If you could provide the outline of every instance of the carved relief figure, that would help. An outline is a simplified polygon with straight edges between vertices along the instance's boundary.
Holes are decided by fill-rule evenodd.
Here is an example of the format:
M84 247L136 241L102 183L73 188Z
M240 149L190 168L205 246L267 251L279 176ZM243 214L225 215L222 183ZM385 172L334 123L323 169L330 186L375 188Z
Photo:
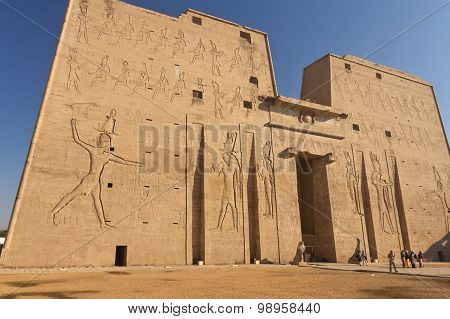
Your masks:
M167 48L168 37L167 36L168 28L166 27L162 29L161 32L160 36L156 39L156 43L153 52L155 54Z
M222 162L213 164L213 169L219 176L223 175L223 189L220 212L218 222L216 228L222 230L224 220L229 209L231 210L233 226L239 232L239 210L238 210L241 194L241 170L239 161L235 154L235 146L237 138L237 133L232 133L228 132L226 138L224 145L224 152L222 155Z
M139 43L141 43L145 41L145 44L148 44L148 40L151 40L151 34L153 31L149 29L149 25L147 21L143 21L142 25L136 37L135 43L134 47L136 48L137 47Z
M192 52L193 52L193 58L192 56L191 64L192 64L197 61L204 61L204 54L206 50L206 49L202 41L202 37L201 39L200 37L199 42L196 47Z
M69 92L71 87L73 83L73 85L77 93L80 93L79 85L80 83L80 78L78 72L80 70L84 68L78 63L77 58L77 52L75 49L71 49L70 52L69 56L69 60L67 61L69 68L69 72L68 79L66 84L66 88Z
M356 171L354 166L354 162L349 152L343 152L346 160L346 167L347 187L349 194L353 204L354 213L358 215L363 215L361 206L360 185L360 178Z
M166 76L166 70L163 68L162 67L160 77L156 84L153 87L154 92L152 96L152 98L155 98L157 94L162 93L163 95L166 91L167 86L169 86L169 82Z
M184 39L184 33L183 31L179 31L177 36L175 37L176 41L175 40L174 47L172 53L172 58L179 54L184 54L186 43Z
M252 47L248 50L248 58L245 67L246 72L250 72L252 75L257 69L255 54L255 49L256 48Z
M97 27L98 33L97 39L100 39L102 35L112 36L116 30L117 29L116 25L115 16L115 12L113 8L107 8L106 11L106 16L105 21L102 26Z
M215 117L218 119L223 119L223 110L222 99L223 101L225 95L223 91L220 90L220 87L218 83L214 81L212 81L213 89L213 94L215 98Z
M371 107L373 106L372 91L371 85L369 81L363 93L363 101L366 106Z
M133 96L136 92L138 88L142 88L145 90L149 88L150 86L150 75L149 77L147 66L145 62L144 65L144 70L140 72L138 79L136 80L136 84L133 90L132 94Z
M132 34L133 34L135 30L131 22L131 14L126 24L123 29L119 32L118 41L117 39L116 45L120 46L120 43L123 39L131 41L132 39Z
M224 53L223 52L218 50L216 45L211 39L210 41L212 48L212 50L210 51L212 55L212 73L213 75L222 76L220 71L221 65L219 59Z
M266 59L264 54L262 52L260 55L260 62L258 67L259 71L265 75L267 74L267 71L268 67L266 63Z
M350 90L349 81L349 77L351 76L346 73L342 74L337 74L335 73L334 77L335 77L337 88L340 94L343 101L353 102L353 94L351 88Z
M446 227L448 233L450 231L449 226L448 219L450 215L450 208L446 192L444 189L441 177L439 173L436 169L434 165L432 168L433 168L434 178L436 182L436 192L441 201L443 211L446 222Z
M359 99L362 104L366 106L368 106L365 103L365 99L363 93L360 88L359 82L353 79L353 83L355 95L356 99Z
M240 53L240 48L238 47L234 50L234 54L230 62L230 67L229 71L231 72L235 70L239 70L242 62L242 59Z
M123 65L122 72L119 76L115 84L114 83L113 91L117 91L116 90L118 86L123 86L128 87L129 80L130 76L130 71L129 66L127 61L123 61Z
M258 174L264 185L265 205L265 210L262 218L274 218L274 213L273 213L275 205L274 180L273 169L273 165L271 156L272 148L271 142L267 142L263 147L262 152L263 158L261 164L258 164L257 170Z
M100 132L110 135L117 135L116 130L116 118L117 112L115 109L111 109L110 115L105 116L105 119L103 123L98 126L97 130Z
M234 112L233 111L233 107L240 107L243 99L241 93L241 86L239 86L235 89L235 93L231 102L232 102L232 106L230 110L230 113Z
M88 34L87 23L92 19L88 16L89 0L81 0L80 3L80 13L78 16L79 27L78 29L77 40L79 43L83 43L88 44Z
M184 71L179 74L179 77L173 89L173 93L170 100L172 103L176 96L182 96L183 94L183 90L186 89L186 84L184 79L185 75Z
M106 82L110 73L110 68L108 64L109 60L109 56L106 56L102 58L101 63L97 70L93 73L90 74L94 74L94 77L92 81L90 86L92 87L97 81Z
M410 96L410 103L411 107L414 111L416 114L418 118L418 119L422 121L422 116L421 112L416 104L416 101L414 96Z
M392 183L388 182L382 178L381 166L378 159L376 155L371 152L370 151L370 155L374 171L372 173L371 180L376 189L377 193L378 206L380 215L380 222L381 228L384 233L391 234L395 232L394 227L391 216L391 212L393 211L393 203L391 195L391 189Z
M139 166L141 163L126 160L111 153L111 137L106 133L101 133L97 139L97 145L93 146L83 141L79 138L76 126L76 120L72 119L71 123L72 127L72 133L74 141L89 153L90 159L90 168L89 172L73 190L64 196L51 212L54 225L58 225L59 221L59 215L63 209L72 201L79 196L91 196L93 200L95 209L101 228L104 229L112 226L107 224L105 220L105 215L103 205L101 199L101 176L105 167L110 161L115 163L132 166Z

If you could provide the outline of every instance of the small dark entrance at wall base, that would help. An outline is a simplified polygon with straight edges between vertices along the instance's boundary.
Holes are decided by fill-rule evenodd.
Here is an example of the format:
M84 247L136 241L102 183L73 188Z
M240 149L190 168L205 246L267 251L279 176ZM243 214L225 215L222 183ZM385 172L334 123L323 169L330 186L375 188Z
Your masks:
M115 266L118 267L126 267L127 265L127 246L116 246L115 261Z

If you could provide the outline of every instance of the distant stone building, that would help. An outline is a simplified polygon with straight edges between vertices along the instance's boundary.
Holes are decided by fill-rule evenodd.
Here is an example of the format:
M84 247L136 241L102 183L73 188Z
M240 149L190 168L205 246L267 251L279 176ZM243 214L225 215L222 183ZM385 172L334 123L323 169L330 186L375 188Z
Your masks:
M221 264L261 262L279 264L299 262L299 242L305 242L307 256L313 261L350 262L358 249L366 250L371 259L384 260L391 249L397 252L404 248L425 251L430 260L449 260L449 147L431 84L411 75L351 56L327 55L305 68L300 100L278 96L267 34L192 10L175 18L113 0L71 0L11 220L5 248L0 261L6 267L139 265L156 264Z

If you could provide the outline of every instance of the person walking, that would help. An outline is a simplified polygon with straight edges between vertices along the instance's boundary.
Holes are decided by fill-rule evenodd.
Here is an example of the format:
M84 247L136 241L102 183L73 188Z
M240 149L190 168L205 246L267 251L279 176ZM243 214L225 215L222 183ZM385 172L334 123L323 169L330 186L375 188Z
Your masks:
M414 251L411 251L410 254L410 259L412 268L416 268L416 261L417 257Z
M407 251L403 250L402 249L401 253L400 257L401 255L402 268L405 268L406 264L405 262L406 252Z
M362 265L364 266L368 266L367 254L366 254L364 250L363 250L361 254L362 260Z
M406 268L409 268L410 266L410 252L407 250L405 250L405 260Z
M361 266L362 264L362 255L360 250L358 250L356 254L356 258L358 261L358 266Z
M424 253L420 250L418 254L418 257L419 267L422 268L424 267L423 262L424 257Z
M395 272L398 273L395 263L395 253L391 250L389 254L388 253L389 265L389 270L391 274L392 272L392 268L394 268Z

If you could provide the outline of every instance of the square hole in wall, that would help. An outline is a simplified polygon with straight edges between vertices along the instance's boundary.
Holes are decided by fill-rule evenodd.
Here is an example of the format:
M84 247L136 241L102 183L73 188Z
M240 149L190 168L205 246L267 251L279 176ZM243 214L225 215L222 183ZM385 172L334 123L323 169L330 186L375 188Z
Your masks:
M386 130L385 133L386 137L392 137L392 136L391 132Z
M113 187L113 183L108 183L107 186L108 188L112 188Z
M203 100L203 92L201 91L193 90L193 97L194 99Z
M382 79L382 75L380 73L376 73L376 78L378 79Z
M353 124L353 126L352 126L354 131L360 131L360 128L358 124Z
M244 108L251 109L253 108L252 102L248 101L244 101Z
M113 152L115 151L115 148L114 147L110 147L110 151Z
M240 36L243 40L244 39L250 43L251 43L251 37L250 33L242 31L240 31Z
M347 63L345 63L345 70L350 71L352 70L351 65Z
M250 83L254 85L258 86L259 84L258 78L251 76L249 80Z
M202 25L202 19L198 17L194 16L192 18L192 23L199 25Z

